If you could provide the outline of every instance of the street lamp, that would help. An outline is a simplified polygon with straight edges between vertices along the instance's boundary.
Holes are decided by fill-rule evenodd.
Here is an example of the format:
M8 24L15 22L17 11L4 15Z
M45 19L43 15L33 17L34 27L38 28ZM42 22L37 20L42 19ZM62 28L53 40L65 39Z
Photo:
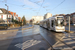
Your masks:
M7 6L7 25L8 23L8 5L6 3L5 6Z

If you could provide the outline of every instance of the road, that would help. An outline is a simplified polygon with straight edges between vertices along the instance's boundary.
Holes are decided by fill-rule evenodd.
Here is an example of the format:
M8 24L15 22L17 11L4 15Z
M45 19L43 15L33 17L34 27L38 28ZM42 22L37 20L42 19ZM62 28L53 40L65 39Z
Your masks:
M0 36L3 36L1 37L0 38L0 50L45 50L49 48L50 47L43 37L40 35L39 30L39 26L37 27L36 25L35 28L30 29L26 30L21 30L17 31L4 34L0 34Z
M12 30L19 29L30 27L32 26L30 24L29 26L27 25L19 27L10 27L7 29L0 29L0 31Z
M54 44L58 42L59 43L63 45L63 48L65 46L66 47L70 47L72 46L68 45L61 40L61 39L64 35L66 33L62 32L64 33L59 33L52 31L50 31L41 27L40 27L37 25L35 25L34 28L25 30L20 30L12 32L9 32L4 34L0 34L0 50L50 50L50 48L54 45L55 46L57 46L57 43L56 45ZM73 44L73 43L72 42L72 44ZM74 42L74 44L75 44L75 43Z

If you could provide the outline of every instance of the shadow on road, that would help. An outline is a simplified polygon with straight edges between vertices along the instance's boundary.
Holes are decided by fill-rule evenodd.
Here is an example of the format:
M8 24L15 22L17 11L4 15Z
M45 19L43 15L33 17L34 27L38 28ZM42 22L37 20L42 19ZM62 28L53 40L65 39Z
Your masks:
M22 50L22 49L15 46L15 45L19 43L23 43L23 37L18 37L20 38L14 38L7 49L8 50ZM22 32L18 33L14 36L17 36L18 34L22 36ZM20 29L17 30L20 31L22 29L21 26Z

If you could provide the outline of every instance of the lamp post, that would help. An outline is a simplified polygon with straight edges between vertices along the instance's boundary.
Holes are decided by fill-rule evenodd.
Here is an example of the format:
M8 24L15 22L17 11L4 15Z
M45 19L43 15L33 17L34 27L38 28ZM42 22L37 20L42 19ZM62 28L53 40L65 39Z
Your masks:
M8 5L6 3L5 6L7 6L7 25L8 23Z

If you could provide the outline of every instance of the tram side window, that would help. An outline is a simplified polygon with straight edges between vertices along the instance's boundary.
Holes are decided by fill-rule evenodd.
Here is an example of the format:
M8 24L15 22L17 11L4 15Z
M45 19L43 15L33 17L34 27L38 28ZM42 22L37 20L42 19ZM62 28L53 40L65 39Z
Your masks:
M48 19L47 23L48 21L47 26L48 24L48 28L50 28L50 24Z
M52 21L51 25L53 28L54 22L52 19L51 23Z

